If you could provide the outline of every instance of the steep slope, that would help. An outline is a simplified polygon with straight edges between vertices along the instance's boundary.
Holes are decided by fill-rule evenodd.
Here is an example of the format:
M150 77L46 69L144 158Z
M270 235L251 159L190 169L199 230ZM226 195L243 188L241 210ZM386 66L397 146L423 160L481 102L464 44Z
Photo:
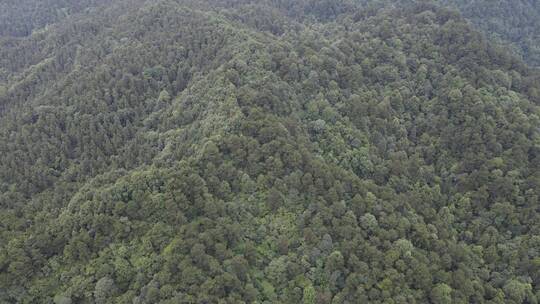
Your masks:
M80 19L68 18L50 29L21 39L1 50L4 72L0 129L0 203L2 210L0 245L0 299L5 302L108 303L428 303L534 303L540 295L538 190L540 186L539 78L537 72L483 39L457 13L428 5L362 9L354 3L326 1L211 2L165 1L154 3L119 1Z
M480 0L467 1L459 0L441 0L441 3L457 8L462 12L463 16L469 20L493 39L497 40L502 43L509 46L528 63L536 67L540 67L540 4L538 1L524 0L513 1L503 0L494 1Z
M56 23L65 19L70 16L79 14L103 5L114 2L110 0L82 0L78 1L58 0L46 0L42 1L24 0L7 0L0 3L0 37L4 36L13 37L22 37L31 35L33 31L38 31L49 25Z

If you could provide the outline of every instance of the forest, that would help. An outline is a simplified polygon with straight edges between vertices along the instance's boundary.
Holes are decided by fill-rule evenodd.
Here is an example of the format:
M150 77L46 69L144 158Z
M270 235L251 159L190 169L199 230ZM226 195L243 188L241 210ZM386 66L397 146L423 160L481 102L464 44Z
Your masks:
M446 303L535 304L540 302L540 20L540 3L530 0L88 0L6 0L0 2L0 303L265 304Z

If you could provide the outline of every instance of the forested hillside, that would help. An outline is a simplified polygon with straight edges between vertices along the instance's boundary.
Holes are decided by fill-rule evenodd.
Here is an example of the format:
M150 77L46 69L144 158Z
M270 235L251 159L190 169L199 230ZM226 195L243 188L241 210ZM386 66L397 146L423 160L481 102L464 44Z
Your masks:
M90 10L101 4L112 3L114 0L81 0L77 1L65 0L44 0L40 1L34 0L3 0L0 4L0 36L14 36L16 37L27 36L48 26L64 19L71 15L79 13L86 10Z
M444 4L459 9L465 18L469 20L491 38L498 42L510 47L514 53L520 55L527 63L540 68L540 1L530 0L438 0Z
M372 1L296 0L120 0L98 1L27 0L2 2L6 13L0 16L0 303L539 303L540 297L540 72L479 31L456 11L428 1L387 4Z

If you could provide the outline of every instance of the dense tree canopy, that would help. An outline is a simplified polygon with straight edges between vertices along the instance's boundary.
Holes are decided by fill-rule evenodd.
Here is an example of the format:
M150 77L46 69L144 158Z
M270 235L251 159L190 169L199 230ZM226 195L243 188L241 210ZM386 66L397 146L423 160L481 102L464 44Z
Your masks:
M438 0L443 4L456 8L462 12L463 16L484 32L491 38L498 42L510 47L514 53L522 57L525 61L534 66L540 67L540 2L531 0Z
M294 0L185 0L47 1L26 0L0 3L0 61L0 302L17 303L538 303L540 299L540 72L487 38L456 11L428 1L387 4L368 1Z

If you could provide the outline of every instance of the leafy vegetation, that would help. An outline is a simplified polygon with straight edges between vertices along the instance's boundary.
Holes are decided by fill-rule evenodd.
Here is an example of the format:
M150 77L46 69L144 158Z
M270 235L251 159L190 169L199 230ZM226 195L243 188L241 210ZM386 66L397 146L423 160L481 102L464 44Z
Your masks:
M0 39L0 302L19 303L537 303L540 298L540 215L538 208L540 185L540 73L478 33L458 12L428 3L392 5L329 0L265 1L118 0L86 3L89 9L77 9L57 20L46 11L36 10L50 26L27 24ZM50 7L66 5L52 0ZM26 9L13 3L10 9Z
M540 63L540 4L538 1L522 0L515 1L503 0L491 1L485 0L439 0L444 4L455 7L461 11L464 17L470 20L477 26L493 39L509 47L517 54L530 64L539 67Z

